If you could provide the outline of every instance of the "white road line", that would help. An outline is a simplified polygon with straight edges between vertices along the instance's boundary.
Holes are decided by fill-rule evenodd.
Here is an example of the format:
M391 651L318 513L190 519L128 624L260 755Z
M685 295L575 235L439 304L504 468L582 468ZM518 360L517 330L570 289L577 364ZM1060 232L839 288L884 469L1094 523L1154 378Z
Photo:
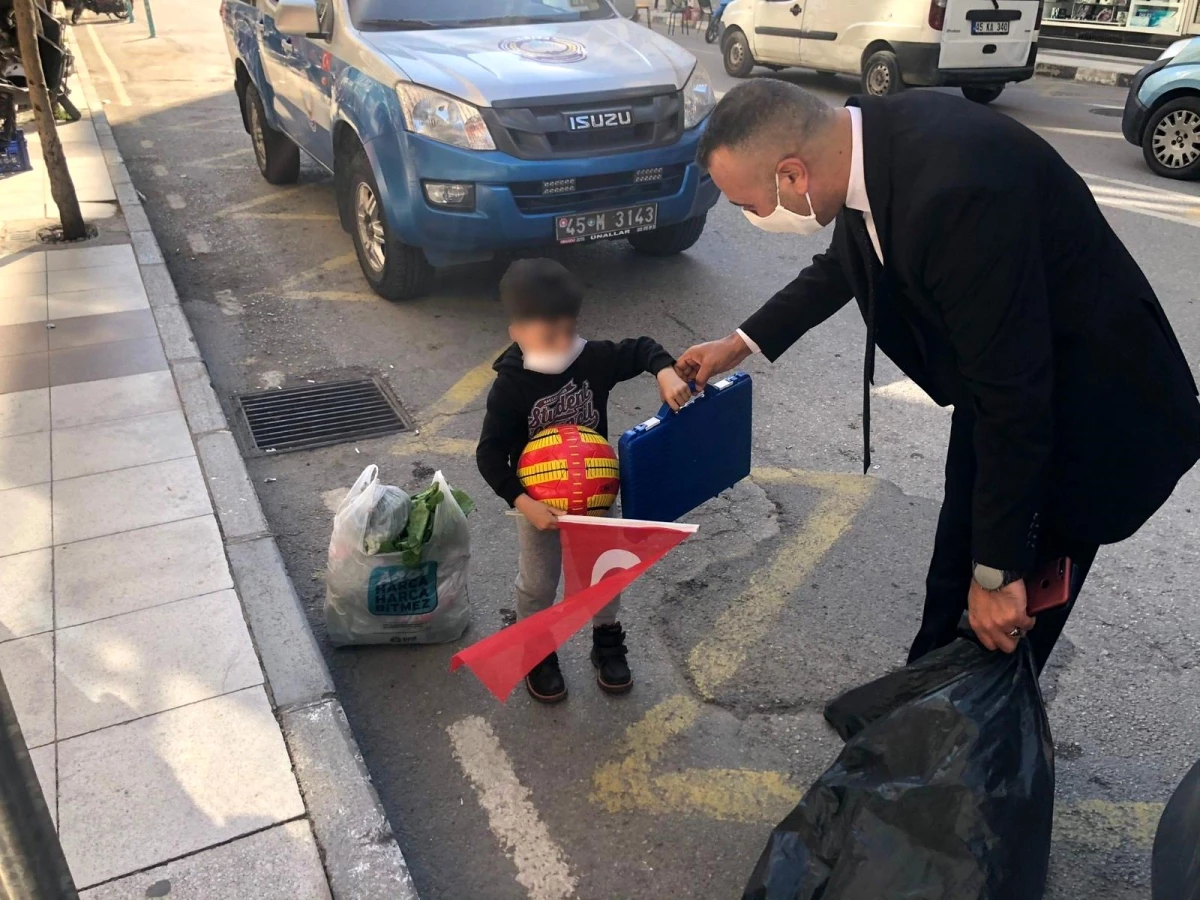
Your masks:
M141 140L140 145L145 149L152 149L155 145L154 140Z
M153 174L157 177L166 177L168 174L168 169L163 165L157 164L152 167Z
M1200 227L1200 196L1089 173L1080 172L1100 205L1194 227Z
M564 852L555 844L531 801L528 789L519 782L510 761L489 724L480 716L469 716L447 727L456 758L477 792L480 804L487 815L490 828L515 864L518 882L526 889L530 900L569 900L575 896L578 881L570 872Z
M197 255L206 254L210 252L210 246L206 238L201 233L188 233L188 241L193 253Z
M892 383L872 388L872 394L882 397L937 409L943 409L908 377ZM947 407L947 412L951 409Z
M1098 130L1092 130L1053 126L1035 125L1032 126L1035 130L1083 137L1090 137L1110 139L1123 139L1123 135L1119 132Z
M186 208L187 204L185 200L178 194L174 193L168 193L165 198L169 206L173 209L180 210Z
M125 89L121 78L112 61L104 49L92 25L88 24L86 29L91 39L111 82L118 104L127 107L133 105Z

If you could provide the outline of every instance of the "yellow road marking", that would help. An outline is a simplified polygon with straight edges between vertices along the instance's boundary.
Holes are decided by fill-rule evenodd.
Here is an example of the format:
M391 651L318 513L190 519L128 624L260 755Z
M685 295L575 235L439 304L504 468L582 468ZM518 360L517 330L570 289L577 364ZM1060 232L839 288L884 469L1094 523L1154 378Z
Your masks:
M495 351L465 374L452 386L431 406L422 413L421 436L427 439L437 434L445 425L450 418L461 413L489 387L494 376L492 366L495 359L504 350L502 348Z
M86 29L108 76L119 105L127 107L132 105L130 98L126 91L121 78L113 62L103 47L93 26L89 24Z
M671 740L691 728L702 712L702 703L683 694L670 697L654 707L638 722L630 726L618 751L619 761L602 764L594 773L591 800L611 812L638 810L657 814L672 813L694 814L721 821L754 822L775 822L800 799L800 790L788 783L785 773L729 769L692 769L654 773L653 769L660 760Z
M338 217L332 214L322 213L272 213L240 212L227 215L229 218L242 219L296 221L337 221Z
M709 700L736 673L751 651L762 639L797 588L848 528L868 497L874 482L865 477L822 473L789 473L792 480L820 489L821 494L816 508L796 534L783 544L766 569L754 573L746 590L716 619L711 636L700 641L688 656L689 670L701 696ZM782 479L786 470L760 470L756 476L768 481Z
M1114 802L1102 800L1079 801L1056 811L1054 834L1056 840L1080 844L1097 849L1115 849L1125 845L1127 841L1140 848L1150 848L1153 844L1156 829L1165 804L1148 802Z
M321 274L327 273L356 264L357 260L356 254L352 251L332 258L316 266L288 278L269 290L273 293L289 293L294 289Z
M302 188L298 186L291 186L285 188L277 189L270 192L240 203L236 203L217 211L214 215L218 218L224 217L259 207L279 199L286 199L298 193Z

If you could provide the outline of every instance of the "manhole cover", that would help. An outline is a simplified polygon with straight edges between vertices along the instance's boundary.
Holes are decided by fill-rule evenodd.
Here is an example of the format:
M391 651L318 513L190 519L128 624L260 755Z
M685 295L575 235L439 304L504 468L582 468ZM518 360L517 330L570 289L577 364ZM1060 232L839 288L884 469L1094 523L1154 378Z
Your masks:
M1090 113L1100 116L1119 118L1124 114L1122 109L1103 107L1090 108Z
M325 383L280 390L271 390L238 395L238 402L256 452L282 452L311 448L407 431L412 427L400 404L383 385L372 379L360 379Z

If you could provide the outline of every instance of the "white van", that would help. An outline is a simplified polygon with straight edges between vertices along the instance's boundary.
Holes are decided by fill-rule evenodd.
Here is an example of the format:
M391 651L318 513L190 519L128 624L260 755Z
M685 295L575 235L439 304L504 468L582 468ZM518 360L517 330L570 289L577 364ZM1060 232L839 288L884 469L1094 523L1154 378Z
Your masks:
M776 70L796 65L824 72L860 75L864 92L883 96L910 86L959 86L967 98L985 104L999 96L1006 83L1027 80L1034 74L1037 40L1042 18L1042 0L733 0L723 14L722 50L726 72L735 77L747 77L757 64Z

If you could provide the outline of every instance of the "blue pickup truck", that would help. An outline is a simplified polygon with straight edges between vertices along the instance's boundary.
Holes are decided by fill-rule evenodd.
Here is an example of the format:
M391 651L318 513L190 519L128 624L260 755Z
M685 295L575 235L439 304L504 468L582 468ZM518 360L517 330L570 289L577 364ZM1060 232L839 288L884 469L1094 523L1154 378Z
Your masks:
M223 0L221 8L243 118L262 175L276 185L297 180L301 150L332 173L341 223L352 237L364 276L379 296L395 301L417 296L429 286L435 268L489 259L499 252L622 237L640 252L660 256L679 254L697 242L719 191L695 162L696 145L716 98L707 74L690 53L665 38L620 16L608 0Z

